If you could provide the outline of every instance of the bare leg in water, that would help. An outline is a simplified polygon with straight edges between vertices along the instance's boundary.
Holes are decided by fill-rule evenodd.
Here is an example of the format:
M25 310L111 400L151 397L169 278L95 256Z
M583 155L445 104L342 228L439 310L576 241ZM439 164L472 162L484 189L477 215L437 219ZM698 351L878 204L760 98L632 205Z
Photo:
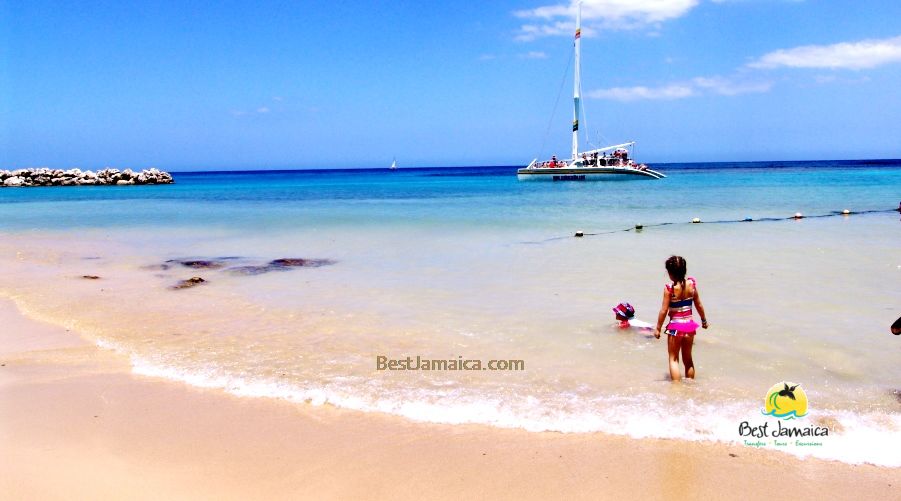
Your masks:
M694 379L695 377L695 369L692 357L692 351L694 336L693 334L682 338L682 347L681 345L682 360L685 367L685 373L687 378Z
M682 378L679 363L679 355L683 342L682 343L683 338L671 335L667 335L668 344L669 366L669 370L672 381L680 381Z

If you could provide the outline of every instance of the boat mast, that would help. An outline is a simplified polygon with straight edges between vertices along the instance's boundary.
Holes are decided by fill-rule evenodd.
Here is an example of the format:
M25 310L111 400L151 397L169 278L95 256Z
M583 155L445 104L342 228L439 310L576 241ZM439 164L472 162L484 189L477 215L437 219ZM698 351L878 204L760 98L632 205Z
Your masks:
M574 42L574 57L575 61L574 74L574 106L573 125L572 130L573 134L572 145L572 158L576 161L578 154L578 138L581 84L580 83L581 74L580 61L581 16L581 2L578 2L577 9L576 28Z

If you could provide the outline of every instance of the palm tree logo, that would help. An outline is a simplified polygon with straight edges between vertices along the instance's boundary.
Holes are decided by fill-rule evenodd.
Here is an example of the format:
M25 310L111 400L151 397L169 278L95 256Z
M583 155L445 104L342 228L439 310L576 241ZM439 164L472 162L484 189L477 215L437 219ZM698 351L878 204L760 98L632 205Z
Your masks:
M800 384L796 384L783 381L771 387L767 393L765 404L764 414L783 419L791 419L800 418L806 416L808 409L808 402L806 394Z

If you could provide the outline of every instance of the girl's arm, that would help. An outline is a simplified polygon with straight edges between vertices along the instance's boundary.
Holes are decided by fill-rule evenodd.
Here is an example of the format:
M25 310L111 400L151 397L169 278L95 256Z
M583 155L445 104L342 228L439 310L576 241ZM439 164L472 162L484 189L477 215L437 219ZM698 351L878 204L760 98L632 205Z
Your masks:
M659 339L661 334L660 333L663 323L669 310L670 300L670 294L667 288L664 287L663 295L663 299L662 303L661 308L658 314L657 325L654 332L655 337Z
M708 327L708 323L706 319L706 315L704 307L699 296L699 292L695 283L694 291L694 295L693 300L696 307L700 316L702 323L702 328L707 329Z

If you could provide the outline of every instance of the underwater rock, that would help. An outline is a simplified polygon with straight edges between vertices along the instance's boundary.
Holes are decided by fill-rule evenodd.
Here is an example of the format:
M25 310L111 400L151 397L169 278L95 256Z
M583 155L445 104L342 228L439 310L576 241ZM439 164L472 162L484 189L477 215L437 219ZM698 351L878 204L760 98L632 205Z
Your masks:
M270 261L267 265L254 265L235 267L225 270L236 275L257 275L269 272L278 271L288 271L293 268L302 267L320 267L335 264L335 260L324 259L286 258L281 258Z
M281 258L270 261L269 266L278 268L299 267L319 267L334 264L334 260L324 259L315 259L293 258Z
M176 263L189 268L198 269L218 269L224 267L225 263L213 260L179 260L168 260L163 266L167 266L165 264Z
M262 274L273 270L267 265L250 265L244 266L230 268L225 271L235 275L245 275L249 276Z
M189 279L180 281L175 285L170 288L177 290L180 289L190 288L208 282L200 277L192 277Z

